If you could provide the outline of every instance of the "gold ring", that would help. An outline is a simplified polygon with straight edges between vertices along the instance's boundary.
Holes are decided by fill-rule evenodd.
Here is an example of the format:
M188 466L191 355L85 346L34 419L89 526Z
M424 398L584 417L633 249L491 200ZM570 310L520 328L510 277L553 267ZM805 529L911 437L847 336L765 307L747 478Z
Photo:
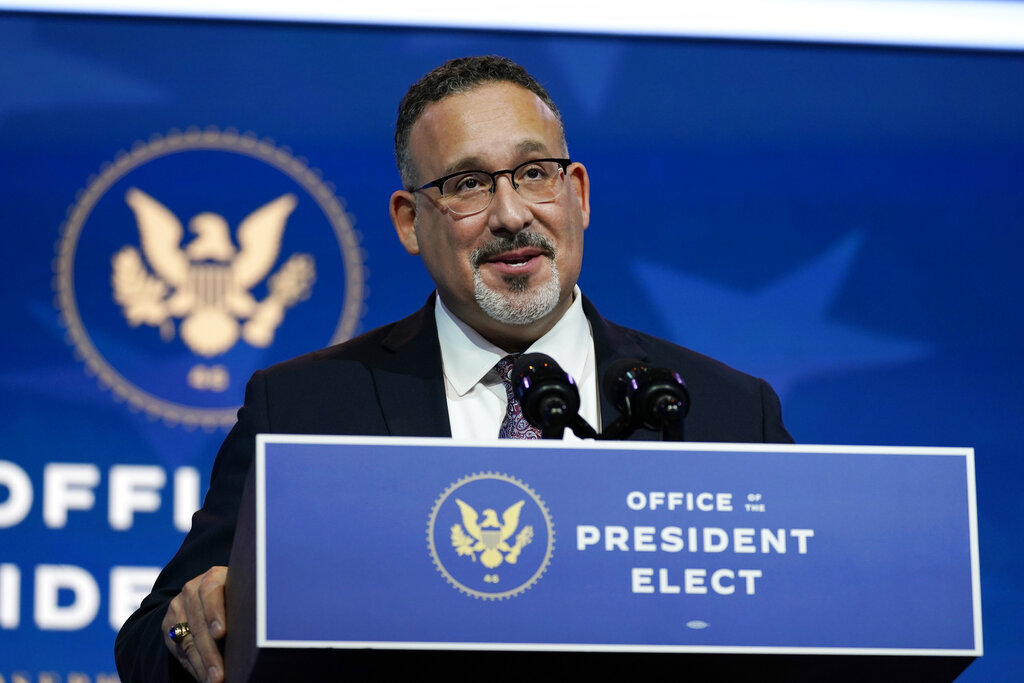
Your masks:
M174 625L168 632L169 638L176 643L180 643L187 636L191 635L189 624L186 622L181 622Z

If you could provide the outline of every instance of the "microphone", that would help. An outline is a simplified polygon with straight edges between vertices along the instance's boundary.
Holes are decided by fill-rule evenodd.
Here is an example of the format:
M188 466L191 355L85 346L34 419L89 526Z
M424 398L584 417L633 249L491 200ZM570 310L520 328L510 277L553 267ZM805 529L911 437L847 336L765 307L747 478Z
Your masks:
M523 354L516 362L511 373L511 379L514 395L521 405L524 417L533 425L541 430L543 439L561 439L567 425L579 438L596 438L596 431L579 416L580 400L578 387L572 377L567 373L549 356L539 353Z
M625 439L640 426L659 432L663 441L683 441L683 420L689 411L690 399L684 380L677 372L662 368L651 368L638 359L620 359L610 365L603 378L602 389L606 398L616 407L621 415L601 435L601 439Z

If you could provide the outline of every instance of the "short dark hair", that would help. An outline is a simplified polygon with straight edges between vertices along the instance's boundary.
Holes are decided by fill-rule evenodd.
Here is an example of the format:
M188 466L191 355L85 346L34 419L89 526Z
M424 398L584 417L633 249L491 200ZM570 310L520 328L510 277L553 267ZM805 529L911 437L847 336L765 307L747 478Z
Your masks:
M402 182L407 190L416 190L417 183L409 149L411 130L427 105L440 101L451 95L467 92L484 84L496 82L508 82L522 87L536 94L548 107L555 116L562 131L563 145L565 140L564 128L560 112L546 89L520 65L505 57L490 55L452 59L432 70L411 86L399 105L395 134L395 155Z

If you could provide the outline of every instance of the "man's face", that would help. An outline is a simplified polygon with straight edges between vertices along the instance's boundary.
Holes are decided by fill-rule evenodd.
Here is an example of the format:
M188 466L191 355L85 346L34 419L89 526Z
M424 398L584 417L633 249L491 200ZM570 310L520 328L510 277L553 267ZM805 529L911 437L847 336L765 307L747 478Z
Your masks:
M526 346L553 326L572 302L572 293L580 272L583 246L583 232L589 223L589 181L584 166L575 163L568 168L560 194L550 203L530 203L512 187L509 175L499 175L491 203L485 210L465 217L447 212L436 187L418 193L396 192L391 201L392 218L404 246L411 253L420 254L446 306L490 341L509 350ZM411 130L410 153L420 184L461 170L508 170L528 160L566 156L559 122L545 104L530 91L509 83L486 84L427 106Z

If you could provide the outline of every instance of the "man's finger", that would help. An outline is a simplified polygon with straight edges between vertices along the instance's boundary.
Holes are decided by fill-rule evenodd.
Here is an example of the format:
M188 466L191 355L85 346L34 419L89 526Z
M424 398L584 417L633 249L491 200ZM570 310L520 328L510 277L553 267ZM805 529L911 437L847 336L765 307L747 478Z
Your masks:
M207 618L203 607L203 603L197 591L188 602L188 611L187 616L191 631L191 637L185 639L182 643L182 649L199 674L199 681L209 681L216 683L223 679L221 673L223 666L219 650L215 641L207 626Z
M203 663L200 655L196 648L194 635L190 633L183 638L176 642L177 653L179 653L178 658L198 681L206 681L206 675L204 672Z
M214 567L207 575L199 589L199 597L203 604L203 610L206 617L207 628L213 638L218 639L222 638L226 632L225 588L227 567Z
M179 604L183 602L183 597L177 596L170 604L161 626L165 643L169 650L191 676L197 680L203 680L195 667L185 654L182 648L182 642L185 638L179 639L171 636L171 632L177 624L185 623L185 615ZM187 638L191 640L190 634Z
M198 681L201 681L202 679L198 674L190 661L183 655L178 655L177 658L180 663L185 670L189 674Z
M226 624L224 590L227 574L227 567L215 567L185 584L179 594L172 599L162 622L164 641L170 651L190 674L199 681L220 683L224 678L222 657L215 641L226 633ZM189 632L181 637L173 633L176 624L187 624Z
M191 646L186 655L200 675L199 680L217 683L223 680L224 664L216 644L214 634L210 633L209 622L217 622L219 631L223 632L224 581L227 574L226 567L215 567L185 586L185 598L186 620L191 631L191 639L186 639L187 644ZM211 606L213 613L208 612L207 601Z
M198 681L204 680L199 674L202 669L197 670L196 666L188 657L186 651L195 649L191 643L191 634L180 638L171 635L177 625L186 623L184 613L180 606L184 599L179 595L171 601L161 627L164 632L164 643L185 670ZM185 639L189 640L187 649L184 643ZM196 658L200 659L197 653Z

